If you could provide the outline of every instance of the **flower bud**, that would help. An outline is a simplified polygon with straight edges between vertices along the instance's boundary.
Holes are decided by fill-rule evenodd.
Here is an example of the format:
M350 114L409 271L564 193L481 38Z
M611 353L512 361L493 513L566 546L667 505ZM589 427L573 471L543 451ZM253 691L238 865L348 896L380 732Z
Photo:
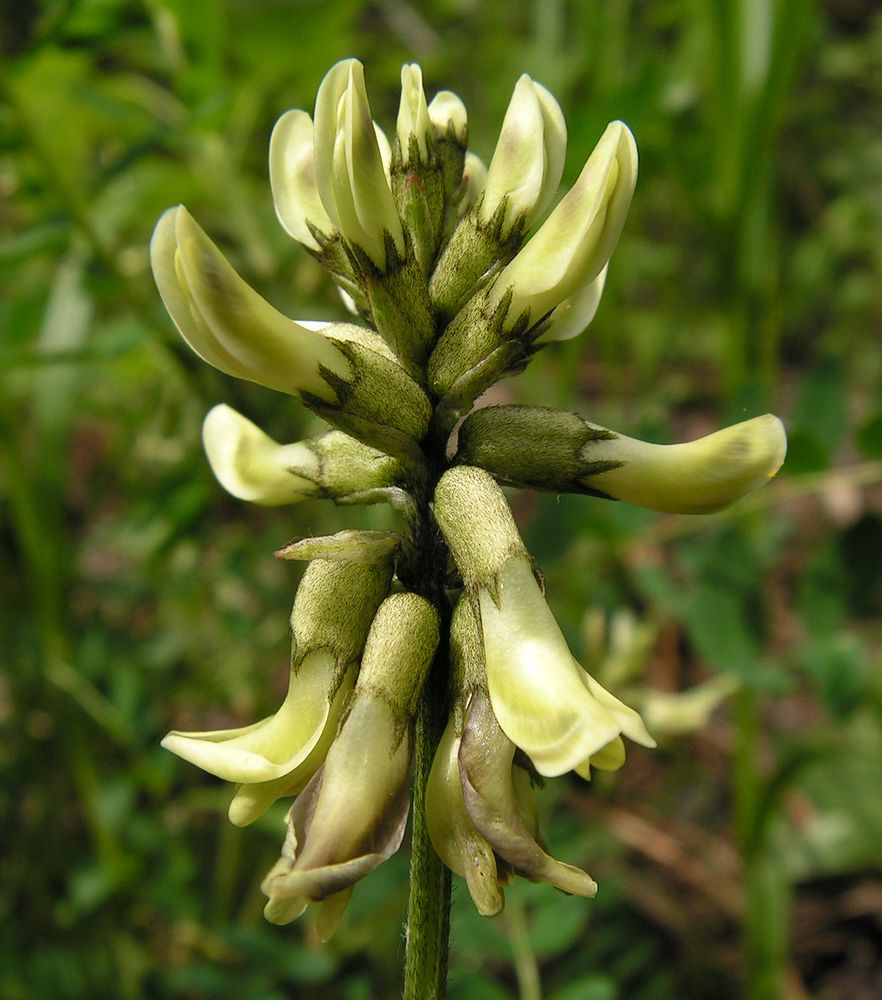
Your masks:
M474 155L467 152L468 126L467 112L464 103L457 95L449 91L440 91L428 106L428 112L434 129L436 153L441 169L445 210L441 222L442 234L445 241L449 238L459 219L473 205L474 197L466 204L466 196L470 189L467 182L464 167ZM475 172L473 165L471 169L473 180Z
M498 142L490 164L483 197L477 212L481 223L487 226L498 212L502 212L501 231L503 236L517 226L524 230L547 207L557 190L563 170L566 148L566 126L559 105L548 91L525 74L518 81L506 113Z
M466 215L481 195L485 186L488 172L486 166L480 158L469 150L465 156L462 178L462 192L457 207L457 213L460 218Z
M404 256L404 238L371 114L365 85L363 65L353 58L337 63L325 76L318 90L315 108L315 172L319 195L326 212L336 228L350 244L360 247L381 272L387 270L389 250Z
M309 393L329 403L337 398L328 377L345 382L353 374L344 354L324 335L286 318L251 289L239 276L182 205L165 212L157 224L150 245L151 264L160 295L180 333L194 351L213 366L230 375L255 382L288 394Z
M427 163L429 158L428 139L433 130L423 86L421 67L416 64L403 65L401 72L401 82L402 88L396 128L402 162L405 167Z
M468 139L468 119L466 107L461 99L453 92L445 90L437 93L428 106L428 114L435 131L436 137L440 139L449 138L464 148Z
M506 329L511 329L525 312L533 325L579 289L596 278L607 263L619 239L636 182L637 152L633 137L623 122L613 122L608 127L574 185L514 259L503 269L490 292L489 305L497 305L511 292L507 307Z
M387 560L396 553L403 540L397 532L347 529L330 536L318 536L310 537L294 542L275 552L275 557L287 560L305 560L321 559L359 563L383 561Z
M779 469L786 453L786 435L781 421L770 413L732 426L692 442L674 445L660 445L643 442L586 422L575 414L543 408L503 406L482 409L470 415L460 430L459 442L461 459L481 466L506 483L565 492L581 492L618 499L663 512L706 513L717 511L767 482ZM524 439L532 443L530 450L522 447Z
M289 835L283 855L264 880L262 890L270 898L264 913L271 922L285 923L299 915L308 902L317 902L349 891L355 883L393 853L401 843L408 813L407 777L410 755L410 722L427 671L438 642L438 618L432 606L414 594L392 594L379 609L370 630L351 707L323 765L289 811Z
M295 239L315 252L320 252L336 232L334 225L323 207L316 182L314 152L314 129L312 119L305 111L293 110L284 114L276 123L271 136L269 158L270 181L276 213L283 227Z

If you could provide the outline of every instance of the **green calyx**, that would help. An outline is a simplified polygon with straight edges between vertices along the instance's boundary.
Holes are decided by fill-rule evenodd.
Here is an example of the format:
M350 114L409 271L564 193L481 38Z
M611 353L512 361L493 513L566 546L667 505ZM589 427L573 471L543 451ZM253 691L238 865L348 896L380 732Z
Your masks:
M458 438L458 459L464 463L478 465L490 471L496 479L508 485L525 486L561 492L597 492L583 482L585 477L613 469L621 464L619 460L589 457L593 451L585 446L616 439L617 434L604 428L593 427L576 414L549 408L512 405L488 407L472 413L463 423ZM602 446L592 450L602 457Z

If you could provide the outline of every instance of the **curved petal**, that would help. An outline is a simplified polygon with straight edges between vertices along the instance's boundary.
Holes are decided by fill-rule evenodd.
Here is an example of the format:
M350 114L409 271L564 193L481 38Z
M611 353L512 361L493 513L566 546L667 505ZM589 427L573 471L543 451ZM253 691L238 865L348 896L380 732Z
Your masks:
M337 671L332 653L320 650L306 655L297 674L292 674L286 699L276 714L250 726L227 730L204 732L171 732L162 741L162 746L206 771L226 780L243 783L264 782L283 777L287 779L304 763L323 738L332 738L340 712L355 679L355 668L350 668L338 690L333 690Z
M249 420L224 403L211 408L204 421L202 432L203 444L214 475L225 489L236 498L268 506L293 503L317 494L315 478L319 473L319 459L309 447L301 443L280 445Z
M501 273L490 293L490 306L498 305L511 289L512 296L507 313L507 322L515 322L527 309L535 322L597 276L608 261L619 239L636 182L637 154L633 136L622 122L613 122L608 127L574 185L514 259Z
M621 435L586 445L582 453L587 463L600 458L617 466L606 471L584 477L583 483L609 496L656 510L681 513L708 513L717 511L761 486L775 475L783 463L787 446L786 433L780 419L769 413L718 431L695 441L672 445L651 444Z
M349 365L341 351L320 333L308 329L283 316L245 283L182 205L166 212L158 222L151 244L151 259L157 284L169 312L187 343L205 360L226 373L287 393L308 392L332 402L336 396L323 375L323 369L344 380L351 376Z

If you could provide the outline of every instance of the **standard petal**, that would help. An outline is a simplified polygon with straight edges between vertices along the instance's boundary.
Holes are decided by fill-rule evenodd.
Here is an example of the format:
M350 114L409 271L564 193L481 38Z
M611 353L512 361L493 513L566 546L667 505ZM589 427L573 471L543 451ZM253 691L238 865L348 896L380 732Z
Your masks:
M542 185L536 202L528 218L528 223L540 217L554 198L559 186L565 163L567 140L567 132L565 120L558 102L550 92L540 84L533 82L542 115L545 163Z
M283 856L264 881L262 889L271 899L300 898L317 901L349 887L397 850L403 836L408 809L407 775L411 743L406 733L395 736L399 726L386 701L365 694L357 698L328 754L324 765L293 805L289 817L297 847L296 858L289 860Z
M282 225L291 236L314 251L320 251L321 247L314 235L311 226L320 231L328 239L335 231L333 223L325 210L320 197L316 180L314 152L314 129L311 117L302 110L291 110L280 117L273 130L270 143L269 162L270 181L276 213Z
M624 732L639 742L653 744L638 716L593 681L573 659L562 633L539 590L527 559L514 557L505 564L497 576L497 605L487 588L479 591L489 694L498 723L507 736L530 757L539 774L553 777L573 769Z
M335 396L323 374L323 370L345 380L351 373L345 357L324 335L304 327L283 316L245 283L182 205L163 216L154 235L154 272L160 291L183 337L199 355L225 373L289 393L308 392L331 402ZM170 257L178 280L176 289L172 284Z
M371 113L364 82L363 66L357 60L349 59L336 64L326 75L318 91L315 110L315 166L318 191L325 210L337 229L350 242L362 248L381 271L386 267L386 235L390 235L400 255L404 253L404 239Z

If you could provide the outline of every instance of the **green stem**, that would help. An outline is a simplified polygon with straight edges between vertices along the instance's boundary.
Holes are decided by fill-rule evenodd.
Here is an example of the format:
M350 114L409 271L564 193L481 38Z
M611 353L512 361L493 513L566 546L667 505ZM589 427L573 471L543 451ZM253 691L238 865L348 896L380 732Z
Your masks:
M443 709L439 710L446 699L446 664L439 656L422 696L416 730L416 745L413 796L413 821L410 893L407 918L404 1000L442 1000L446 992L451 880L449 871L435 852L429 838L425 810L425 790L435 750L443 728ZM439 688L444 700L437 697Z
M789 907L786 877L780 869L766 831L760 828L760 806L762 779L758 769L760 722L760 703L757 693L745 688L738 695L735 701L737 733L733 775L735 818L739 846L742 852L745 875L745 909L743 931L744 962L747 973L745 996L752 1000L775 1000L782 995L787 956L787 927L789 923Z
M441 618L441 642L422 693L416 722L412 817L412 842L409 898L406 929L404 1000L442 1000L446 994L451 886L451 873L438 856L430 841L426 819L426 788L435 752L446 725L449 696L448 632L451 611L444 591L448 552L430 512L428 499L432 492L417 497L417 518L412 526L415 557L412 564L413 588L435 604ZM427 458L429 467L435 470L430 478L431 491L444 468L443 450Z
M511 898L507 902L505 913L505 928L512 949L515 971L518 983L520 1000L542 1000L541 978L538 964L531 944L526 916L523 904L519 898Z

